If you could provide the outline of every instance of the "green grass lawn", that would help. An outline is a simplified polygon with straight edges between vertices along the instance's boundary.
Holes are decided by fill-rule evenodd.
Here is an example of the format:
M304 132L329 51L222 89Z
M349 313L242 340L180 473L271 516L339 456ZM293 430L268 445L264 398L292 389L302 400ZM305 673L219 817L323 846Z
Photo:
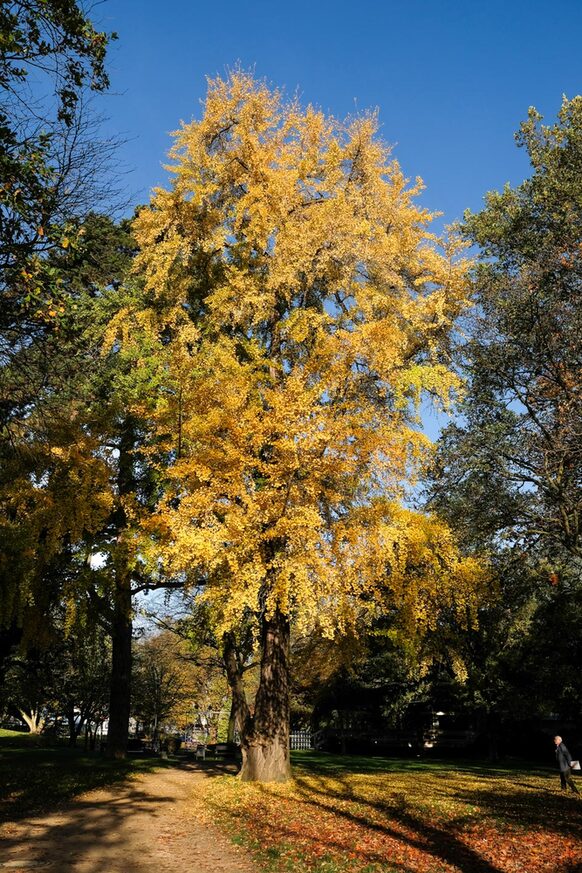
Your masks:
M23 732L4 729L0 729L0 740L4 740L15 739L19 737L23 738Z
M482 774L489 773L493 775L526 773L544 776L555 773L551 766L544 766L538 763L530 763L514 759L492 763L472 758L466 759L416 758L395 758L343 755L337 755L313 751L293 751L291 756L294 772L327 773L393 773L427 771L439 772L457 770ZM549 759L553 761L553 753Z
M528 873L573 873L582 869L582 799L559 791L559 775L551 769L512 763L496 766L470 761L411 760L339 756L300 751L293 755L294 777L287 785L242 783L229 775L197 782L192 802L198 813L225 830L234 841L247 847L256 859L257 869L274 873ZM116 762L58 744L47 746L42 739L4 730L0 734L0 821L8 822L55 808L84 791L127 779L136 773L172 764L153 757Z
M242 783L228 777L207 781L201 801L207 814L221 825L237 843L247 846L255 855L260 869L274 873L300 870L313 873L521 873L573 873L582 869L582 800L559 792L559 774L550 769L511 763L497 766L471 761L410 760L340 756L303 752L293 754L294 778L288 785Z
M48 745L42 737L12 731L0 730L0 822L15 821L31 814L51 809L85 791L123 780L138 772L147 771L166 763L157 758L134 758L119 762L108 760L98 753L85 753L79 749L72 749L59 743Z

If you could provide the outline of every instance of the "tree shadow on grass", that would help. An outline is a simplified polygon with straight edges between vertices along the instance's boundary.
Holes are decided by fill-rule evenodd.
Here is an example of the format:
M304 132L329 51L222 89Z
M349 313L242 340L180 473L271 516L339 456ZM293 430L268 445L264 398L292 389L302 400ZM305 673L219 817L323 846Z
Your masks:
M431 821L428 813L410 807L405 793L396 791L378 800L370 798L359 792L347 775L336 771L325 775L297 773L295 783L301 801L314 812L318 810L338 817L351 825L356 825L396 841L407 850L413 849L432 857L434 863L451 865L464 873L501 873L501 868L468 845L463 835L463 828L485 823L496 826L499 822L520 829L539 828L572 838L582 836L579 801L573 797L538 795L535 787L527 783L507 787L508 772L503 772L505 786L497 791L486 777L484 786L477 788L462 787L454 792L455 799L479 812L454 817L445 822ZM360 859L369 863L390 864L390 869L405 871L416 869L375 851L359 850ZM351 847L344 840L325 837L330 850L349 851ZM451 790L433 787L432 796L445 801L451 799ZM563 872L578 870L576 862L563 859L559 868ZM278 821L273 825L280 831L285 831L285 823ZM346 800L354 804L352 809L346 808ZM271 794L269 787L264 785L264 793Z
M308 782L299 778L297 784L304 801L327 811L331 811L354 824L390 837L407 846L431 856L436 860L456 867L464 873L500 873L500 869L491 863L464 843L451 827L428 822L425 818L411 810L402 792L393 792L390 798L382 801L373 801L358 794L346 779L338 779L341 788L330 792L329 786L314 786L312 779ZM361 812L352 812L336 804L333 808L323 800L345 801L346 797L356 803ZM366 812L376 813L372 819ZM314 794L323 799L314 800ZM378 813L383 817L378 821Z
M497 791L493 788L487 789L477 789L461 788L456 792L456 797L462 802L480 809L482 819L498 821L517 829L545 831L582 840L582 800L575 795L518 781L514 783L514 790Z

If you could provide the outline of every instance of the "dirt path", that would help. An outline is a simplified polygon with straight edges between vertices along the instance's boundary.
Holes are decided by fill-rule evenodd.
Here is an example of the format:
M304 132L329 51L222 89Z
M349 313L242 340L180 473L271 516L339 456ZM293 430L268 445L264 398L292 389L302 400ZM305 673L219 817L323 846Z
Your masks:
M33 873L38 869L63 873L181 873L256 873L256 869L243 850L233 845L213 827L202 824L195 818L188 802L200 781L208 777L209 772L191 765L140 776L122 784L81 795L65 807L49 814L28 818L17 823L4 825L0 830L0 871L15 870Z

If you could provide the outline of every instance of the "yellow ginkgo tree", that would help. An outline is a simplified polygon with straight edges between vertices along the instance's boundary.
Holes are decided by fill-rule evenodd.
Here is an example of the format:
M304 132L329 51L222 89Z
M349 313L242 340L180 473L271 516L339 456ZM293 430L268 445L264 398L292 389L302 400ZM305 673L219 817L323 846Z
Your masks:
M432 216L414 202L422 184L410 186L378 135L374 113L341 123L310 106L306 109L240 70L225 80L210 81L202 119L182 126L172 151L172 187L157 190L134 224L140 251L136 263L147 303L140 309L122 310L111 325L110 335L145 357L156 391L136 390L135 411L153 428L152 459L160 465L159 507L142 528L141 560L200 585L226 632L244 616L253 616L262 659L255 703L242 711L243 779L280 780L288 777L289 639L292 622L303 630L316 623L328 635L347 630L391 605L415 632L433 622L437 603L444 598L465 614L480 574L476 562L460 559L449 531L437 520L405 509L401 498L429 448L417 421L419 403L426 392L446 404L459 385L449 365L448 346L453 323L468 301L467 266L456 242L439 240L429 230Z

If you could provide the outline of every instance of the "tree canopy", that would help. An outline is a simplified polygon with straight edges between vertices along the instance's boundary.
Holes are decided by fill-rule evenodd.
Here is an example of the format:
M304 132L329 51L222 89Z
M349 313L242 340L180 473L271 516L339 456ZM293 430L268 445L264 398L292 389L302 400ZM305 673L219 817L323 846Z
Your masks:
M429 230L431 215L413 202L421 183L411 187L377 135L377 119L371 114L340 123L310 106L306 110L244 73L236 72L227 80L210 80L203 118L181 128L172 153L173 187L158 190L133 225L140 250L135 263L144 287L144 306L123 308L110 325L110 343L118 343L147 369L148 383L136 371L134 412L150 422L156 437L149 456L164 469L163 493L143 532L140 555L170 577L181 576L204 587L204 596L219 605L225 629L235 625L246 608L263 623L291 618L302 627L316 620L330 633L351 627L360 611L381 608L390 597L414 624L431 621L430 598L450 595L464 613L479 574L478 562L458 557L451 534L438 522L405 509L400 502L428 447L416 411L425 391L447 404L460 383L447 357L451 327L468 300L467 267L456 239L438 240Z
M550 689L546 654L555 650L563 665L580 648L573 621L561 613L568 598L578 603L580 543L580 238L582 99L565 101L557 123L546 127L533 109L517 137L532 159L532 178L488 196L482 213L466 215L461 229L436 235L432 215L418 203L423 182L408 180L380 137L374 112L339 121L241 71L210 81L201 117L176 131L168 183L129 222L80 208L58 167L69 133L74 141L85 88L105 88L104 53L107 42L75 3L0 4L7 35L0 70L9 99L17 106L31 65L40 64L52 98L34 105L46 115L38 128L33 114L5 133L0 217L6 228L0 290L5 304L0 322L0 602L2 673L11 681L10 705L38 727L50 709L54 723L68 719L72 744L83 720L94 733L106 710L102 683L95 698L93 665L110 667L108 747L112 757L125 755L134 675L133 714L156 733L161 723L189 725L203 699L232 697L228 737L241 734L244 779L286 779L289 773L289 720L348 718L350 698L360 694L362 716L403 722L410 702L424 706L436 692L472 711L489 733L493 749L499 713L572 704ZM190 614L154 640L134 641L135 596L156 588L177 589ZM432 446L422 430L422 403L428 398L440 408L462 412L438 442L426 511L418 511L418 485L432 463ZM471 243L482 253L473 260L466 255ZM293 663L303 675L292 683Z

